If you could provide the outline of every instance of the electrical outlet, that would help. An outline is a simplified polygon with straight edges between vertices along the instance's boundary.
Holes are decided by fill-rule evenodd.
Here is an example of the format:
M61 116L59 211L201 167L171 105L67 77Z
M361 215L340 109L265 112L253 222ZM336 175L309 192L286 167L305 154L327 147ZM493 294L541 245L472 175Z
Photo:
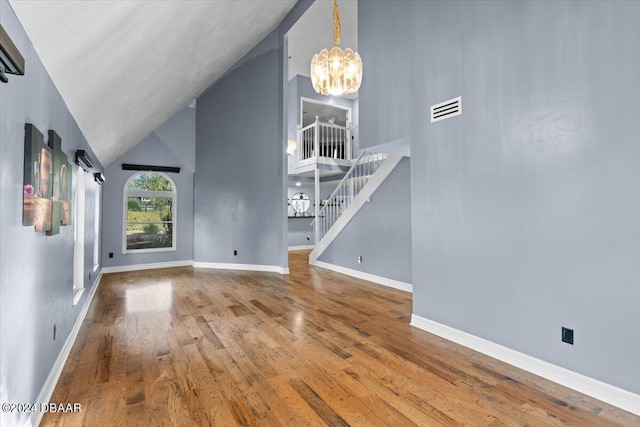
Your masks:
M109 258L113 258L114 257L114 253L112 252L110 252L108 256Z
M233 253L234 256L237 256L238 255L238 251L236 250L234 250Z
M571 329L567 329L569 328L562 327L562 338L561 336L562 341L571 345L575 344L574 343L574 331Z
M360 265L363 261L363 260L362 256L358 256L358 261L357 261Z
M53 326L53 340L57 339L56 338L57 326L55 323Z

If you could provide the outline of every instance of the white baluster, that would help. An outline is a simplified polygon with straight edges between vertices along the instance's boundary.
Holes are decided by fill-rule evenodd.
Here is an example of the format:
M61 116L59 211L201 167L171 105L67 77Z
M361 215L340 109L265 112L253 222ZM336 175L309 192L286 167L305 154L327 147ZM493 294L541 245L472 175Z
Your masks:
M314 129L314 146L316 162L316 164L318 159L319 153L319 141L320 135L319 122L319 118L317 115L316 117Z

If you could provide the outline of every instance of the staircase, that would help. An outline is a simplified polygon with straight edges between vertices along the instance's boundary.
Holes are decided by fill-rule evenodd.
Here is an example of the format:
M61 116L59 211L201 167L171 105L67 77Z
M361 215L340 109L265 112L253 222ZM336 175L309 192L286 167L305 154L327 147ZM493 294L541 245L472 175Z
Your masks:
M361 153L356 161L343 178L317 215L312 223L316 231L316 245L309 257L309 262L313 264L370 198L375 191L389 175L401 160L401 156L382 153L365 152Z

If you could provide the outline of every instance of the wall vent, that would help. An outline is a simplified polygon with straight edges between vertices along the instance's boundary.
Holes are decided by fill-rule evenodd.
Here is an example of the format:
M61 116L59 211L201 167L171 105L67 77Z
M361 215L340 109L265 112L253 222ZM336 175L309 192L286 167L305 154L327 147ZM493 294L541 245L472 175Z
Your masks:
M461 115L462 109L461 96L440 103L435 105L431 106L431 123L446 119L452 117L456 116Z

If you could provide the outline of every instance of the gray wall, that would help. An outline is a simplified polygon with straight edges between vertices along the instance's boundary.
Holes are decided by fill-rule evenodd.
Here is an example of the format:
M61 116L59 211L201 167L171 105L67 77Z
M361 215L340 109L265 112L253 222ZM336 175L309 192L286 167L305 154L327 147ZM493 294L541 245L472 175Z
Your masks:
M195 172L195 124L196 108L186 107L177 113L156 129L154 133L168 145L172 153L183 162L190 172Z
M288 217L288 247L311 246L315 244L314 228L311 224L314 218L312 217Z
M177 156L192 153L195 148L194 130L195 125L193 109L188 107L175 115L148 137L111 164L105 171L106 179L104 186L102 257L103 266L108 267L133 265L159 262L188 261L193 259L193 189L194 175L185 159ZM175 212L177 222L176 231L176 251L151 253L123 254L122 245L122 234L124 218L123 209L123 193L125 184L129 178L138 172L121 170L122 163L181 167L180 173L166 174L176 183L177 201ZM113 259L108 257L109 253L114 253Z
M398 138L410 141L412 160L411 170L413 257L414 313L625 389L640 394L640 195L638 99L640 95L640 2L376 2L359 2L359 42L366 73L360 95L361 135L377 139L378 144ZM429 105L460 95L463 99L463 115L433 125L428 122ZM561 325L575 329L575 346L564 344L560 339ZM390 80L397 67L405 78ZM384 108L389 120L378 120Z
M93 273L94 201L96 184L89 173L85 175L86 193L85 266L85 292L77 305L72 307L73 269L73 225L61 227L59 235L51 236L35 232L33 227L22 227L22 195L24 152L24 122L33 123L46 136L49 129L53 129L61 136L62 148L70 162L74 163L73 155L77 149L90 150L86 141L38 57L9 4L4 0L0 0L0 21L26 60L26 76L9 76L9 83L0 85L0 402L35 402L42 387L75 322L99 271ZM29 414L0 413L0 425L15 425L23 422ZM53 324L57 326L57 337L53 340ZM102 169L92 152L98 170ZM75 177L73 181L75 199Z
M355 156L359 155L360 145L360 137L359 114L359 99L354 99L352 106L352 119L353 123L352 136L352 144L354 155Z
M243 59L240 64L197 99L196 131L195 216L194 258L198 262L236 263L287 267L287 261L282 250L286 242L286 206L284 186L284 137L283 133L282 42L275 30ZM232 255L235 249L239 255Z
M289 96L287 77L284 72L287 61L285 57L285 34L314 1L300 0L272 33L262 41L198 98L196 117L196 157L194 227L198 231L194 239L194 261L202 262L239 263L288 267L287 244L286 191L285 183L287 178L286 153L287 118L284 112L285 101ZM238 255L233 257L233 250L238 250Z
M363 207L319 258L320 261L412 284L411 253L411 203L410 180L410 159L404 158L371 197L371 201ZM358 256L362 256L363 262L358 264Z

